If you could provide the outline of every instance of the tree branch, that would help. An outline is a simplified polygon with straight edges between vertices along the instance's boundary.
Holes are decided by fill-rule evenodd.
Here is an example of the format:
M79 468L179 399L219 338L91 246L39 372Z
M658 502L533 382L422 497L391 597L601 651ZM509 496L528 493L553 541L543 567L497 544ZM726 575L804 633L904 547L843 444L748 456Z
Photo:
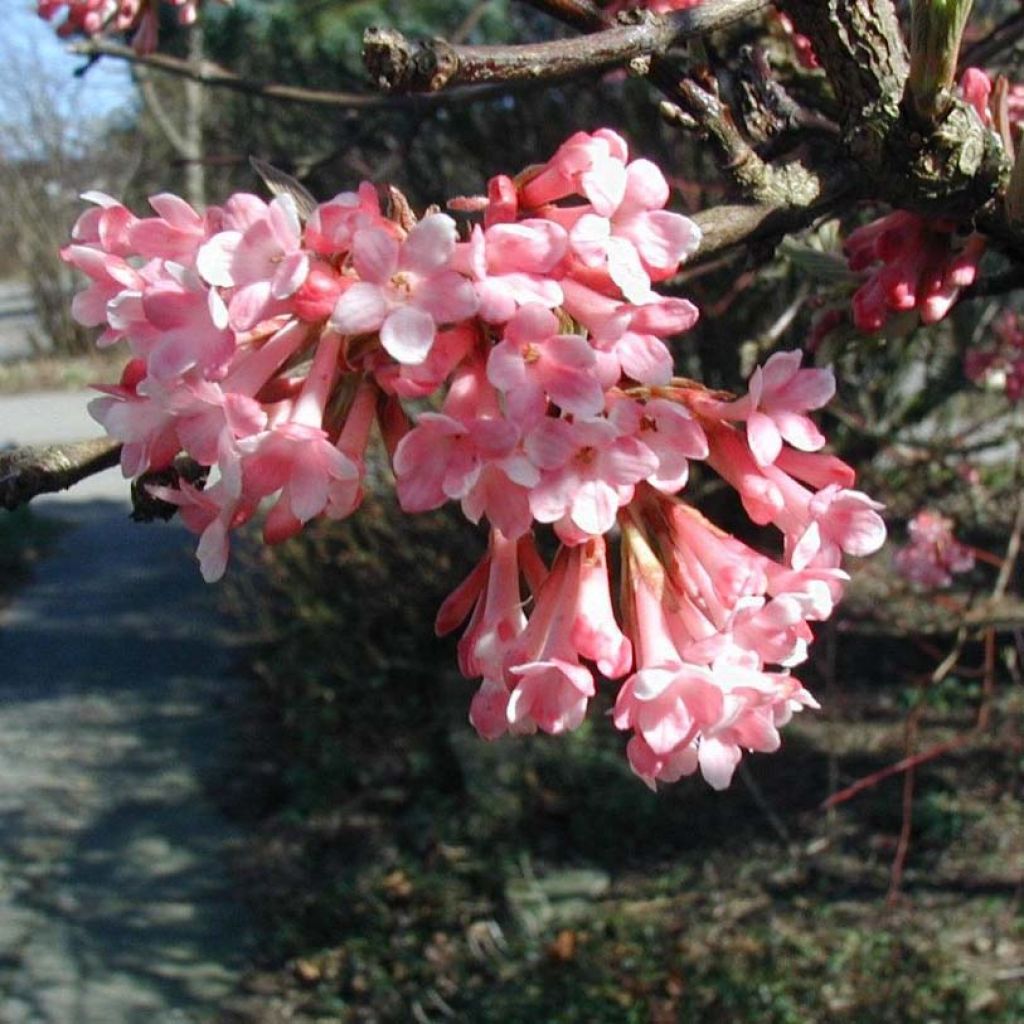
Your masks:
M815 52L824 68L843 111L845 123L862 118L866 109L875 105L898 104L908 72L908 62L901 29L892 0L780 0L779 7L791 17L797 30L812 40Z
M843 201L848 200L854 185L845 177L837 175L826 180L819 195L811 202L804 205L786 203L724 204L690 215L701 229L702 239L698 250L687 262L681 273L685 274L691 269L717 257L727 249L758 242L773 244L788 234L808 227L821 216L836 208Z
M70 53L95 59L106 57L125 61L136 66L156 70L213 87L219 87L273 101L356 110L409 109L417 104L432 106L474 101L493 95L493 90L484 88L459 90L442 96L427 96L407 97L318 90L284 84L262 82L242 77L216 63L206 60L197 65L173 56L159 53L140 55L129 47L98 38L72 44L67 48Z
M437 92L453 85L548 80L625 65L637 59L663 55L677 42L727 26L767 7L771 0L708 0L700 6L660 17L641 10L627 23L619 24L570 39L509 46L455 46L443 40L411 41L395 29L370 28L364 35L363 59L370 76L381 89L393 92ZM575 25L585 23L585 9L574 6L572 16ZM557 4L558 12L561 16L567 5Z
M40 494L57 492L69 488L87 477L118 464L121 447L119 443L107 438L102 438L66 444L41 447L27 446L0 453L0 507L11 511Z
M152 79L144 68L139 67L136 78L143 101L149 113L171 147L180 158L187 159L189 155L188 146L182 134L174 123L159 97Z

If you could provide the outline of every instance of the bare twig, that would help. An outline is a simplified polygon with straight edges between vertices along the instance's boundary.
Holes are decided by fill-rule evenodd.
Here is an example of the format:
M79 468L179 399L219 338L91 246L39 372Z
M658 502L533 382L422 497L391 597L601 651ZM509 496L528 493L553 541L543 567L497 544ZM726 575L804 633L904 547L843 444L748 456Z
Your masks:
M57 492L68 488L89 476L116 465L119 459L121 444L106 438L42 447L27 446L0 453L0 508L12 510L26 503L40 494Z
M1022 535L1024 531L1024 494L1019 499L1017 512L999 574L992 592L992 601L996 602L1004 596L1017 561L1020 550Z
M792 841L791 834L783 821L764 795L745 761L741 761L739 768L739 777L747 789L751 798L777 836L784 844L789 845Z
M371 77L381 89L394 92L436 92L457 84L504 83L555 79L629 64L637 60L665 54L681 40L719 29L768 7L769 0L709 0L700 6L663 16L639 12L631 23L614 25L572 39L508 46L455 46L445 40L411 41L395 29L370 28L364 36L363 60Z
M161 53L140 55L130 48L101 38L71 44L69 52L95 60L101 57L123 60L137 66L160 71L212 87L219 87L273 101L357 110L408 109L418 104L431 106L475 101L493 95L493 90L482 88L457 90L445 95L408 97L384 96L374 93L341 92L312 89L284 84L263 82L242 77L216 63L206 60L197 65L185 60Z
M459 44L469 37L479 24L491 3L491 0L481 0L472 8L452 34L452 41Z

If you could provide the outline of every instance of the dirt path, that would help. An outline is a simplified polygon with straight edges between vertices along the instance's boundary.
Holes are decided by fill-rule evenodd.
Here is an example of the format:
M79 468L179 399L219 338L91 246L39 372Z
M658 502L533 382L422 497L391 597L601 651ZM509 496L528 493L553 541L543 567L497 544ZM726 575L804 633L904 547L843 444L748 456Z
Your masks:
M96 479L87 490L40 503L39 510L68 524L55 550L0 618L0 993L1 1024L122 1024L203 1021L232 988L245 953L248 924L232 895L225 865L235 836L204 791L203 782L218 779L225 752L223 715L216 708L232 689L230 639L218 622L212 598L189 555L190 539L178 526L130 524L123 484L115 470ZM85 435L81 396L0 399L0 444L14 439L38 442Z

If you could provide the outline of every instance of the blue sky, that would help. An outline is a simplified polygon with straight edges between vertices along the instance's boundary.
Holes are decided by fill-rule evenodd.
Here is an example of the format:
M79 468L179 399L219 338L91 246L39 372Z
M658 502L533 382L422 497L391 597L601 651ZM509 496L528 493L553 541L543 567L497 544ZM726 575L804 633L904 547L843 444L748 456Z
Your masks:
M0 0L0 15L4 29L0 35L0 59L12 54L18 64L39 65L49 72L52 85L59 88L62 96L72 96L75 109L87 117L102 116L131 100L131 83L126 65L106 58L92 67L84 79L73 79L73 71L84 63L83 59L65 53L66 43L57 37L54 26L37 17L33 0ZM12 105L17 103L17 98L0 84L0 112L6 120L13 112Z

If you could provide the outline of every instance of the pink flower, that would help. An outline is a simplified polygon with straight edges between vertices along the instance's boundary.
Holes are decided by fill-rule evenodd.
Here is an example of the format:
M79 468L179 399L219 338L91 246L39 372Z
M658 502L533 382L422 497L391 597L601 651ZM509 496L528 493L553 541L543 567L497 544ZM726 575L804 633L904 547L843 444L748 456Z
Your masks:
M142 290L141 308L146 324L151 329L144 340L135 336L133 348L143 354L150 374L160 379L176 377L195 367L208 377L215 377L223 372L236 349L236 337L229 328L227 310L215 289L206 288L196 275L188 271L182 271Z
M256 506L241 502L239 495L223 479L201 490L183 480L177 488L150 485L149 490L155 497L177 506L185 526L200 537L196 552L203 578L208 583L217 582L224 574L229 556L230 530L239 526L250 519Z
M293 535L309 520L320 514L337 520L351 514L361 499L361 468L335 445L322 425L326 401L333 381L340 344L338 335L328 332L319 342L312 368L289 418L273 425L267 431L238 441L241 457L241 489L247 499L254 502L279 492L279 497L267 517L263 535L268 543L274 543Z
M699 424L688 410L680 404L663 399L652 399L642 403L631 399L615 401L609 417L624 433L636 436L658 459L657 469L646 479L652 486L665 493L673 493L685 486L689 473L688 459L705 459L708 454L707 441Z
M133 357L121 379L91 406L109 434L121 441L126 475L164 467L183 451L207 469L206 487L155 488L199 537L197 552L205 579L224 572L232 530L269 503L262 534L270 544L291 536L316 516L347 516L360 502L371 429L376 425L393 465L400 503L411 512L458 500L467 519L489 523L488 552L437 614L439 634L469 621L457 648L460 671L479 682L468 711L474 728L487 739L538 730L557 735L580 726L596 691L594 671L623 682L615 703L614 724L632 733L626 752L634 771L651 786L699 771L715 789L727 786L744 751L774 751L786 720L815 701L787 669L805 660L813 623L830 616L847 580L840 557L874 551L885 537L877 503L855 489L852 468L820 450L825 440L807 415L832 397L831 372L800 367L800 353L778 353L753 375L747 395L732 402L674 374L666 339L693 326L698 310L685 299L658 296L650 284L672 274L698 237L690 222L664 210L669 187L653 163L629 160L624 140L607 129L571 137L544 167L490 180L487 197L457 199L452 206L485 218L461 244L452 218L434 212L418 223L393 192L395 215L384 216L370 184L314 208L303 226L294 201L237 194L203 215L170 194L152 198L153 216L140 220L109 196L94 195L64 256L90 279L75 308L85 322L106 327L102 342L127 339ZM672 495L686 485L692 459L703 460L737 491L750 519L782 533L780 560L753 550ZM621 609L615 608L606 535L618 525L622 540ZM549 523L562 545L549 572L533 541L534 523ZM899 285L925 264L898 238ZM883 230L863 241L871 259L890 256Z
M583 721L589 700L595 693L593 677L589 669L581 665L573 639L573 629L578 598L579 580L578 562L563 548L536 596L536 605L527 625L508 656L507 678L513 685L507 707L507 718L512 732L531 732L537 728L554 735L577 728Z
M551 273L567 251L567 235L559 225L546 220L528 220L513 224L495 224L485 231L478 226L474 227L469 242L457 244L453 268L473 279L479 302L478 316L490 323L504 323L511 319L519 307L536 303L550 309L562 304L562 289Z
M289 195L276 197L245 230L226 230L215 235L199 249L196 264L199 274L211 285L234 289L228 302L229 321L235 331L249 330L262 320L287 310L285 300L294 294L303 283L309 270L309 256L301 246L301 227L295 202Z
M570 572L577 572L579 577L576 611L571 628L571 641L579 656L594 661L603 675L610 679L620 678L628 672L632 663L632 646L615 621L611 600L606 545L603 537L594 537L569 551Z
M321 256L332 257L348 253L351 249L354 236L357 231L376 227L397 234L397 227L381 216L376 188L370 182L363 182L356 193L349 192L341 193L328 202L319 204L308 219L305 232L305 242L308 248Z
M133 227L139 223L137 218L117 200L99 191L90 191L82 194L82 199L95 205L79 216L71 232L72 241L80 245L86 245L115 256L126 258L134 254L135 250L130 238Z
M779 457L784 441L802 451L816 451L825 445L825 438L805 412L823 407L835 394L835 382L831 369L801 369L802 352L794 351L774 353L762 367L757 367L750 380L748 395L729 403L708 403L708 412L725 419L746 421L749 447L759 465L770 465Z
M352 261L360 280L343 294L333 313L332 324L340 333L350 335L379 331L382 346L397 362L416 365L423 362L429 354L439 326L459 322L473 315L477 308L477 299L471 283L449 268L454 255L456 241L454 220L443 214L433 214L420 221L401 244L387 232L376 227L356 231L352 245Z
M760 467L733 428L722 423L706 430L710 449L708 461L718 473L737 489L746 510L756 524L775 524L784 534L789 565L798 570L817 563L836 568L842 552L856 556L869 555L883 546L886 534L884 523L877 511L884 507L861 492L829 484L815 492L808 489L776 465Z
M462 369L453 381L443 413L423 413L417 424L398 444L393 460L399 498L405 511L421 511L436 508L448 500L461 500L466 516L476 523L483 514L507 537L518 537L527 531L532 523L526 490L537 483L540 474L519 448L520 430L515 423L500 416L496 394L484 376L478 360Z
M586 339L578 335L559 333L559 321L549 310L537 305L529 305L522 308L507 324L502 341L491 350L487 365L487 375L491 383L506 395L510 415L518 422L528 426L543 417L549 399L565 412L582 417L591 417L604 410L604 390L592 371L598 358Z
M434 413L423 413L419 418L416 427L406 435L399 444L394 459L398 495L404 511L419 512L439 507L447 500L464 498L478 482L483 466L489 461L502 459L511 453L519 438L519 430L508 420L480 418L466 423L446 415Z
M610 216L620 204L625 194L627 181L626 168L628 149L624 140L610 129L601 129L592 134L578 132L560 146L552 158L520 188L520 198L524 206L534 209L573 194L584 196L598 215Z
M951 585L953 575L970 571L974 566L975 560L973 552L954 538L952 531L953 525L951 520L931 510L922 510L908 523L909 543L896 551L894 558L895 569L908 580L923 587L943 587Z
M148 202L158 216L134 220L127 232L133 252L148 259L159 258L189 266L194 265L200 246L216 232L221 218L221 211L215 207L203 217L181 198L169 193L162 193L149 198Z
M511 686L506 682L505 667L514 644L523 632L527 622L521 599L519 552L521 544L507 538L499 530L492 530L487 554L469 576L444 603L438 614L435 628L439 635L444 635L457 627L470 614L470 623L458 646L460 672L468 678L483 677L480 689L471 703L470 722L485 739L496 739L508 730L508 704ZM530 550L532 542L526 541L526 551Z
M579 420L572 423L562 420L546 418L526 436L525 445L528 456L541 471L541 481L530 491L530 507L538 522L554 522L566 515L583 533L595 535L607 532L614 524L616 511L632 499L635 485L658 470L658 461L653 452L633 436L622 434L614 424L604 419Z
M144 285L143 277L122 258L90 246L73 244L61 249L61 258L85 274L90 280L89 287L75 295L71 307L72 316L80 324L91 327L107 323L109 304L124 292L140 290ZM102 346L111 344L123 337L123 333L111 327L101 337L98 344Z
M572 226L569 237L573 251L586 267L606 269L611 279L629 302L638 303L649 301L652 281L664 280L676 272L680 263L693 254L699 246L701 234L696 224L688 218L662 209L669 199L669 187L660 170L648 160L635 160L626 167L626 180L621 201L611 214L583 213Z

